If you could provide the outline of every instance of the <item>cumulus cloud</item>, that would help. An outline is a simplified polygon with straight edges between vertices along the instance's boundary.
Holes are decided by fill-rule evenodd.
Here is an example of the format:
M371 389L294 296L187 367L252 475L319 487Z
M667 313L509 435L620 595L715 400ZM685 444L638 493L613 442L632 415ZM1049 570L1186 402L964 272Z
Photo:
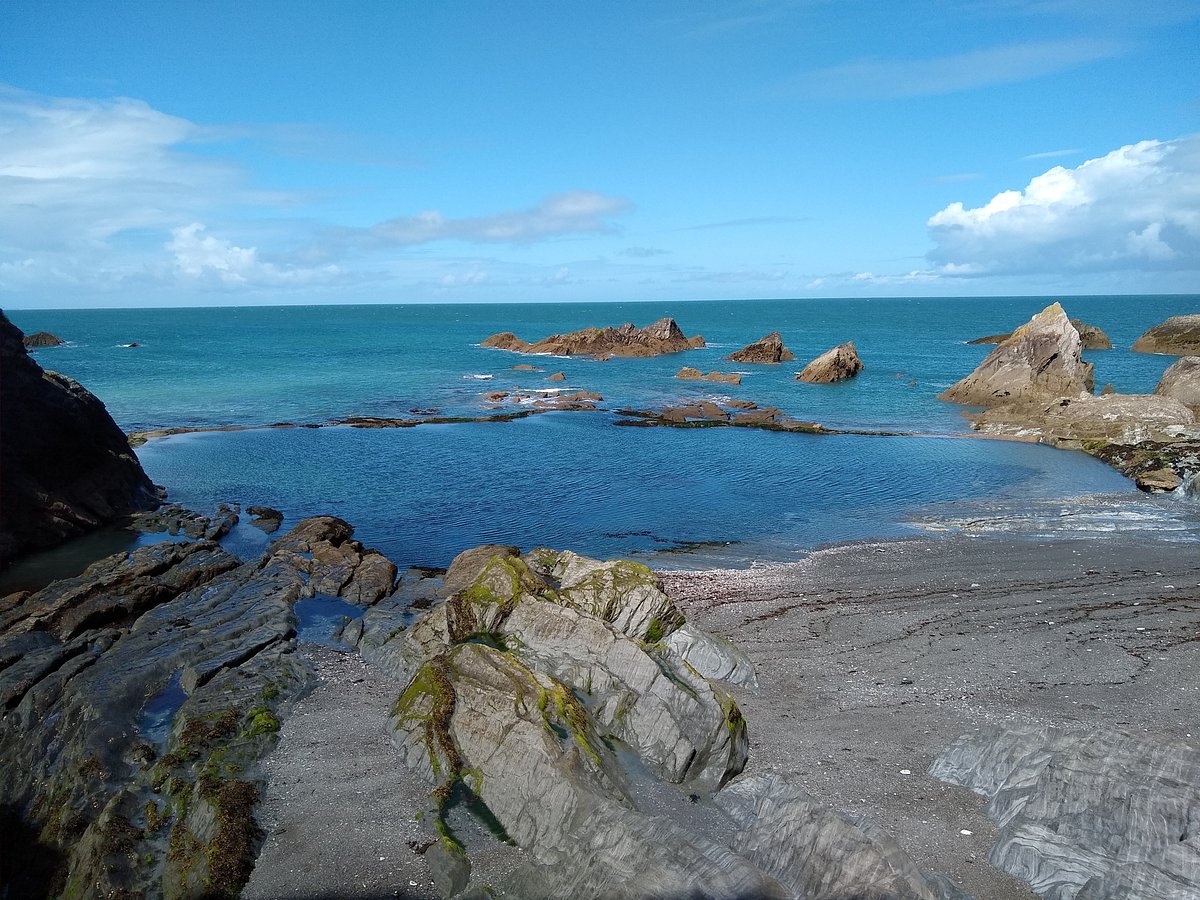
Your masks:
M335 265L312 267L289 266L265 261L259 258L257 248L236 246L231 241L205 233L205 226L198 222L173 229L171 238L165 248L172 253L179 272L191 279L227 287L300 285L326 282L339 275L341 270Z
M450 218L437 211L422 212L414 216L391 219L370 228L370 236L377 241L388 245L411 246L447 240L456 240L474 243L501 243L524 244L577 234L615 232L612 217L631 210L632 206L628 200L582 189L549 196L537 205L529 209L477 217Z
M1147 140L1123 147L1070 169L1057 166L1031 180L1023 190L1002 191L981 207L968 208L961 202L953 203L928 219L928 230L936 245L928 257L945 274L987 275L1109 270L1200 270L1200 135L1168 141Z

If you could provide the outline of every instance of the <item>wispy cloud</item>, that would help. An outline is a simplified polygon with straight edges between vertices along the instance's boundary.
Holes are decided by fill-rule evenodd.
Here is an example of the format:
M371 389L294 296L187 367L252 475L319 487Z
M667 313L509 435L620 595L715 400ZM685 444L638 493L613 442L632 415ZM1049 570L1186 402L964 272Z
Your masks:
M612 232L617 230L612 217L632 210L632 204L624 198L608 196L590 191L577 190L550 196L532 208L477 217L450 218L437 211L426 211L413 216L392 219L373 226L369 231L371 238L383 244L402 246L413 246L437 241L456 240L474 243L498 243L525 244L577 234Z
M664 249L650 247L632 246L618 251L621 255L632 258L648 258L665 255L667 255L671 252Z
M931 261L950 273L974 275L1112 271L1200 271L1200 134L1170 141L1149 140L1127 145L1071 169L1056 166L1031 180L1024 189L1004 191L979 208L966 208L962 202L953 203L927 220L929 231L937 246L929 255Z
M1080 148L1072 148L1070 149L1065 149L1039 152L1025 155L1021 157L1021 161L1031 161L1056 158L1067 156L1075 156L1083 152Z
M686 226L676 230L687 231L744 227L750 226L793 223L807 221L806 217L773 216L751 217Z
M894 60L867 58L804 73L786 83L782 88L820 98L841 99L898 98L947 94L1030 80L1121 55L1129 48L1121 41L1090 38L1078 38L1016 44L927 59Z

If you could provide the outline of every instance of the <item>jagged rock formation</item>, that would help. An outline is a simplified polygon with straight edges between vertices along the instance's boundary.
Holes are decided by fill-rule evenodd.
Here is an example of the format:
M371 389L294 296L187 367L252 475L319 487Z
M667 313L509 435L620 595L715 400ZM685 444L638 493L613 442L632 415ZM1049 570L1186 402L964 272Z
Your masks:
M552 335L534 343L524 341L511 332L504 332L493 335L481 342L481 346L525 353L561 355L589 355L597 358L622 357L650 357L704 347L703 337L687 338L672 318L663 318L641 330L631 323L626 323L617 328L588 328L565 334Z
M64 340L49 332L42 331L23 336L23 345L28 348L36 348L56 346L64 344Z
M802 371L795 376L797 380L807 383L818 384L832 383L848 379L857 375L864 367L853 342L851 341L830 349L806 365Z
M1154 391L1156 395L1172 398L1200 414L1200 356L1187 356L1179 359L1165 371Z
M1058 303L1054 303L1036 315L988 355L975 371L942 393L940 399L967 405L988 407L1019 402L1034 402L1091 393L1094 386L1093 367L1081 359L1082 343L1079 335Z
M794 360L794 354L784 346L780 332L773 332L729 355L726 359L737 362L760 363L770 364Z
M960 738L933 763L932 775L991 798L986 812L999 826L998 840L991 854L992 864L1029 882L1037 894L1055 900L1177 900L1200 895L1200 815L1196 785L1200 784L1200 746L1192 742L1125 733L1115 729L1073 729L1007 725Z
M760 408L752 401L726 399L718 403L707 400L681 406L666 406L658 410L625 408L618 411L619 415L627 417L615 421L614 425L634 427L670 426L675 427L707 427L724 425L806 433L831 433L819 423L800 421L791 418L775 407Z
M1079 334L1084 349L1091 350L1112 349L1111 339L1098 327L1074 318L1069 320ZM999 344L1011 337L1012 332L1000 334L990 335L966 342L970 345L984 345Z
M1149 329L1135 341L1131 348L1136 352L1176 355L1189 355L1200 354L1200 313L1171 317L1164 322Z
M348 524L329 517L306 520L274 544L260 560L245 565L212 542L158 544L98 561L77 578L60 581L31 596L7 599L0 620L0 807L23 809L47 853L59 854L49 894L72 896L158 896L188 898L235 895L253 865L260 837L252 813L259 789L257 763L272 746L286 700L307 686L311 674L294 656L297 621L292 604L321 591L363 603L391 590L395 566L352 540ZM19 892L22 873L4 873Z
M67 376L45 371L28 355L19 330L0 312L0 410L0 568L20 554L49 547L114 520L132 511L153 508L159 498L130 448L128 440L96 397Z
M705 374L692 367L682 367L675 377L682 380L699 380L736 385L740 385L742 376L736 373L722 373L715 370Z

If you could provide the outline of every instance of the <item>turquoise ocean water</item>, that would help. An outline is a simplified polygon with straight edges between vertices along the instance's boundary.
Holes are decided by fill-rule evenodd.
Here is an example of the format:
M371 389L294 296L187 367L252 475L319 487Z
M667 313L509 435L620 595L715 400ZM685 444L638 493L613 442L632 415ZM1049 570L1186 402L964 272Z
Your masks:
M124 429L324 422L349 415L410 417L412 408L437 408L449 416L495 412L483 395L494 390L559 388L601 392L604 410L738 396L829 426L901 431L927 437L806 436L733 429L618 429L611 412L547 414L511 423L473 423L381 430L339 428L204 433L152 441L138 451L149 474L177 501L204 511L223 501L276 506L292 518L328 512L352 521L361 540L408 564L445 565L456 552L484 541L565 547L600 555L652 554L658 563L704 564L786 559L827 542L950 530L1050 536L1143 528L1192 540L1197 534L1195 501L1142 497L1127 480L1085 455L1014 443L955 438L968 432L959 410L935 396L974 367L991 348L966 345L968 339L1017 327L1049 302L1043 298L955 298L606 304L440 305L143 310L9 311L25 331L50 330L70 342L36 352L41 365L74 376L98 395ZM1171 315L1200 310L1200 296L1069 298L1066 311L1106 330L1117 349L1088 353L1098 380L1124 392L1150 392L1172 358L1128 352L1141 331ZM477 346L491 333L509 329L530 340L591 325L646 324L667 314L709 342L706 349L645 360L524 357ZM857 379L839 385L804 385L792 378L804 362L839 342L853 339L867 367ZM721 357L776 329L798 360L770 367L730 364ZM682 366L745 373L740 387L678 381L673 375ZM558 370L567 376L560 386L544 380ZM525 361L546 371L514 372Z

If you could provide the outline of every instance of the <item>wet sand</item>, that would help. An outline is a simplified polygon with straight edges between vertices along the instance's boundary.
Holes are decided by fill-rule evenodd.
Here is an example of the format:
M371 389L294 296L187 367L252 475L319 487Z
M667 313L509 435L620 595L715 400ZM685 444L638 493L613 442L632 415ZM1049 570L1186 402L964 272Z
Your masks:
M730 638L753 657L760 688L735 692L749 725L752 745L748 772L796 772L814 795L832 806L866 815L887 829L923 868L940 871L981 900L1027 900L1034 896L1025 885L992 868L987 861L996 829L983 814L984 799L925 774L936 756L959 735L981 726L1006 722L1113 725L1181 737L1200 737L1200 552L1195 544L1113 538L1041 542L957 537L856 544L819 551L798 564L745 570L667 573L668 591L696 623Z

